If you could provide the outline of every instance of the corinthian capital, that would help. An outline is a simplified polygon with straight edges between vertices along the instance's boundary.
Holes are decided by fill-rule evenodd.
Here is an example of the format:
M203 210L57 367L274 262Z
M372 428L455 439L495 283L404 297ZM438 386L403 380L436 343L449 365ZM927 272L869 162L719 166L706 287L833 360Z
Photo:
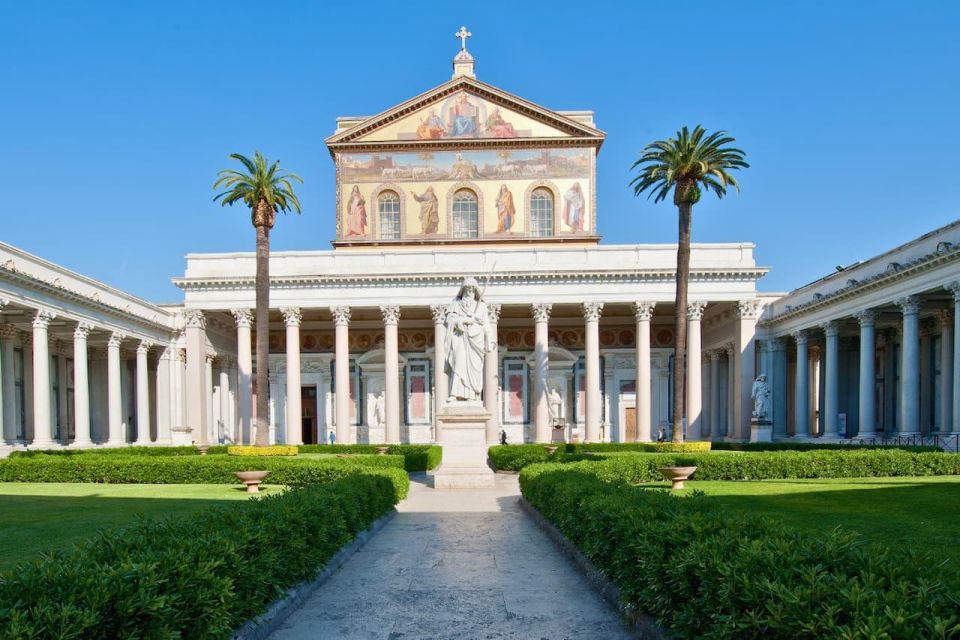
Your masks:
M686 312L688 320L693 320L698 321L702 319L703 313L707 304L705 301L690 301L687 306Z
M737 317L741 319L755 319L759 317L760 312L762 305L760 301L756 299L747 299L738 301L737 312Z
M87 339L88 335L95 328L92 324L84 322L79 322L74 332L74 339Z
M400 307L397 305L381 305L380 308L385 326L389 326L398 324L400 317Z
M532 314L535 322L548 322L551 314L552 304L548 303L534 303L532 306Z
M336 325L341 326L345 326L349 324L351 316L350 307L345 305L340 305L336 306L331 306L330 310Z
M914 296L907 296L896 301L895 304L899 307L904 315L916 315L919 311L919 300Z
M236 327L251 327L253 322L253 315L251 309L247 308L235 308L230 310L235 319Z
M592 321L599 321L603 309L604 303L600 302L586 302L582 304L582 309L585 320L589 322Z
M655 306L655 302L637 301L632 304L636 322L651 321Z
M487 305L489 316L490 322L495 324L499 322L499 320L501 313L501 305L498 303L488 303Z
M55 312L45 309L38 309L35 315L32 323L34 328L47 329L50 323L56 316Z
M205 329L206 325L206 320L202 311L197 309L187 309L184 315L186 328L194 328Z
M302 313L300 308L294 307L280 309L284 319L286 327L299 327L302 320Z
M444 324L445 320L446 312L446 305L440 304L435 304L430 306L432 316L434 324Z

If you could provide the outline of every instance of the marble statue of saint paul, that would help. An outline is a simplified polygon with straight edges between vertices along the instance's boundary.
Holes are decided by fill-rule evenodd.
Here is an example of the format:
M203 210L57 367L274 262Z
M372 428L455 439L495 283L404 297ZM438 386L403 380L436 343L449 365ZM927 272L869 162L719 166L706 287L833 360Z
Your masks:
M487 306L481 298L481 293L474 278L466 277L456 297L447 307L445 318L446 331L444 348L445 358L445 367L449 381L448 402L463 401L480 401L483 388L484 358L486 352L496 349L496 336L492 334Z

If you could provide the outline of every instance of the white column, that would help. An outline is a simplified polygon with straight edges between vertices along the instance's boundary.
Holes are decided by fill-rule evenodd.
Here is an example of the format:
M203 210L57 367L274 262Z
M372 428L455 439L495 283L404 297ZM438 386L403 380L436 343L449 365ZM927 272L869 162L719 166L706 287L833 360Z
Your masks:
M755 375L755 342L754 338L757 319L761 308L760 302L754 299L739 300L736 312L738 318L735 329L734 360L736 374L733 381L735 387L734 426L734 437L748 439L751 431L750 423L752 411L751 390Z
M710 375L708 401L710 430L709 435L710 439L715 441L723 438L721 427L720 400L720 351L713 350L707 353L710 365Z
M136 400L137 422L137 432L136 445L146 445L151 443L150 428L150 404L148 358L149 350L151 345L146 341L141 341L136 350Z
M788 389L786 344L782 338L773 338L771 342L771 364L772 378L770 382L772 394L772 401L771 405L773 425L772 434L774 440L780 440L787 437L788 420L787 411L787 401Z
M73 354L74 362L74 409L75 431L74 446L84 447L92 445L90 417L90 400L87 344L89 332L93 329L92 325L81 321L74 330L74 338Z
M701 364L702 360L701 345L701 320L706 303L701 301L690 301L687 308L687 317L688 323L687 330L686 377L686 430L685 439L701 440L702 422L702 387Z
M585 442L599 442L602 411L602 400L600 384L599 324L603 303L598 302L582 303L582 309L585 321L585 361L586 366L585 393Z
M838 431L839 415L839 384L840 378L839 369L840 365L839 358L839 328L836 321L828 321L821 325L825 335L825 361L824 368L825 374L824 427L823 438L837 438L841 436Z
M952 385L952 415L950 431L955 434L960 433L960 373L957 369L960 365L960 281L953 283L946 288L953 294L954 302L953 319L954 317L953 336L953 351L952 362L953 366Z
M536 442L551 442L551 427L546 385L549 362L548 361L548 324L552 306L548 303L536 303L531 306L535 324L534 393L534 429Z
M220 358L219 382L220 404L219 408L222 433L225 442L231 442L234 438L234 431L231 425L230 414L231 416L231 406L230 361L228 358Z
M727 359L726 374L726 438L734 438L738 435L736 429L737 421L736 405L739 391L736 382L737 370L735 352L735 347L733 343L726 343L724 348Z
M2 400L3 440L11 444L17 440L17 415L16 408L17 402L14 372L14 345L18 332L14 325L4 324L0 326L0 393L2 393Z
M301 369L300 346L300 326L302 318L302 314L299 308L292 307L281 309L284 318L286 331L286 444L293 445L302 445Z
M384 371L385 387L385 439L388 444L396 444L400 442L400 412L399 379L398 326L400 315L400 308L396 305L381 305L380 308L385 326L384 333L385 365Z
M171 442L171 385L171 365L172 353L170 347L165 347L158 359L156 373L157 443L168 446Z
M114 445L125 444L125 435L123 430L122 390L121 375L120 345L125 336L118 332L113 332L109 338L107 347L108 383L108 437L107 444Z
M204 380L206 393L204 397L205 403L206 429L206 442L217 442L214 426L214 386L213 363L217 356L217 352L205 352Z
M253 320L253 315L250 309L244 308L235 308L231 310L235 320L237 331L238 402L239 424L235 426L238 432L239 443L248 444L252 443L252 386L253 382L252 369L251 327Z
M951 310L941 310L938 315L941 336L940 355L940 397L939 434L949 434L953 429L952 425L953 413L953 398L952 393L953 389L954 363L953 326L954 328L953 314Z
M914 296L908 296L896 302L903 314L903 328L901 344L901 393L900 402L901 418L899 427L901 435L915 435L920 433L919 423L920 413L919 409L920 381L919 324L919 302Z
M68 417L69 413L67 405L68 400L67 387L67 377L68 373L66 359L65 346L58 340L51 337L51 348L55 348L54 354L57 353L56 366L58 370L57 377L59 382L57 391L58 397L56 402L52 402L51 410L58 408L59 415L56 416L54 423L59 426L57 439L64 445L69 444L69 421Z
M501 304L487 303L491 332L494 337L494 345L484 355L484 405L490 417L487 423L486 438L488 444L497 444L499 440L499 378L498 374L499 356L498 346L496 342L498 333L498 324L501 311Z
M859 415L858 438L872 438L876 436L875 396L875 328L876 312L869 310L865 310L855 314L860 326L858 407Z
M186 405L186 425L192 432L192 439L198 445L208 444L207 431L207 406L206 397L208 386L206 371L206 355L205 318L201 310L191 309L186 311L186 380L184 385Z
M33 407L34 431L33 446L40 448L48 448L56 444L52 438L51 395L48 328L50 321L56 316L53 312L40 308L36 313L33 322Z
M172 362L173 366L173 382L175 395L174 400L175 421L174 425L182 429L186 426L186 406L185 391L184 387L186 370L186 350L175 346L175 356Z
M655 306L654 302L637 301L633 305L636 327L636 364L635 385L637 433L637 440L643 442L650 442L652 437L651 368L650 341L650 324Z
M808 437L810 429L810 390L809 385L810 381L809 366L808 337L805 331L801 330L793 333L796 344L796 369L794 383L794 395L795 437Z
M350 306L334 306L330 308L335 322L335 419L336 443L343 444L351 443L350 412L349 407L351 382L350 377L349 354L348 327L350 319Z
M434 442L440 442L441 428L438 416L449 395L449 386L445 366L445 353L444 349L445 337L445 327L446 305L441 304L430 307L434 325L434 364L433 368L434 388Z

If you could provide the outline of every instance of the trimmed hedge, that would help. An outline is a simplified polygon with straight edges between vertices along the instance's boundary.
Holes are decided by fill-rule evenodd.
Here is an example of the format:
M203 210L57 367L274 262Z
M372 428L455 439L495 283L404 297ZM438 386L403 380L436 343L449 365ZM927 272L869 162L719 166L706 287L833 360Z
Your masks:
M667 442L597 443L575 444L565 444L565 453L602 452L635 452L658 453L701 453L710 451L712 447L711 441L692 441L679 443Z
M227 454L233 456L249 457L254 456L294 456L298 455L299 451L297 446L287 445L253 446L243 445L231 445L227 447Z
M25 450L13 450L8 457L63 456L86 455L117 456L123 457L134 456L163 457L178 456L192 456L199 455L199 450L194 446L123 446L119 447L98 447L79 449ZM211 445L208 449L208 454L223 454L227 452L227 446Z
M404 456L404 468L408 471L414 472L431 470L439 466L442 460L442 448L437 445L421 445L411 444L403 445L335 444L333 445L302 445L298 446L300 453L351 454L377 454L380 447L387 446L387 456Z
M720 451L695 454L647 453L624 451L565 453L560 449L551 456L542 445L527 444L490 447L489 456L497 470L519 471L529 464L547 462L610 461L603 471L611 478L622 478L634 483L664 480L657 467L674 465L699 467L693 480L746 480L771 479L960 475L960 456L941 452L915 452L898 449L850 449L795 451L747 452Z
M615 452L708 452L712 443L699 441L683 443L602 443L580 444L562 444L556 445L536 444L500 445L490 447L488 456L496 470L507 471L518 471L527 465L540 462L566 462L587 459L591 453ZM547 452L547 446L558 446L556 452L552 455Z
M343 459L295 459L291 458L215 456L150 457L88 456L37 456L26 458L14 458L0 461L0 482L68 482L168 484L235 484L240 482L233 474L237 471L268 470L267 483L293 486L328 482L348 476L357 475L377 468L398 470L407 480L403 472L404 461L398 456L360 456Z
M84 544L43 556L0 575L0 639L76 638L104 640L119 638L226 638L235 629L264 610L288 588L311 578L339 549L386 512L407 492L396 491L408 479L401 470L370 470L320 486L309 486L180 518L141 521L127 528L103 532Z
M523 495L620 588L622 601L630 610L650 614L676 638L796 639L801 638L880 638L919 639L960 637L959 575L935 560L909 552L900 552L878 545L869 545L858 535L840 529L819 533L800 531L773 520L713 506L704 496L677 497L666 491L653 491L618 481L605 481L599 471L612 463L582 463L565 465L541 464L526 467L519 476Z
M633 483L639 483L664 480L657 468L663 466L698 466L692 480L749 480L772 479L916 476L960 475L960 456L939 452L925 452L915 453L899 450L841 450L835 451L815 450L806 452L791 451L742 453L730 452L718 452L701 454L655 454L605 453L592 454L598 465L596 473L608 480L620 479Z
M915 452L940 452L941 448L933 446L909 445L871 445L837 444L810 442L714 442L712 448L714 450L750 451L799 451L822 450L850 450L897 449Z

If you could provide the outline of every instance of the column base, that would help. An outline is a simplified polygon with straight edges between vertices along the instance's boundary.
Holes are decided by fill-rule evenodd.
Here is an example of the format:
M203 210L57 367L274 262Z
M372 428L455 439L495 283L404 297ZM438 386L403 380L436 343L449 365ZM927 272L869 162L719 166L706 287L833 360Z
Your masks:
M171 430L171 446L190 446L193 442L192 434L193 430L191 427L173 427Z
M35 439L26 447L29 449L35 450L52 449L59 449L63 447L60 442L50 439L39 440Z

